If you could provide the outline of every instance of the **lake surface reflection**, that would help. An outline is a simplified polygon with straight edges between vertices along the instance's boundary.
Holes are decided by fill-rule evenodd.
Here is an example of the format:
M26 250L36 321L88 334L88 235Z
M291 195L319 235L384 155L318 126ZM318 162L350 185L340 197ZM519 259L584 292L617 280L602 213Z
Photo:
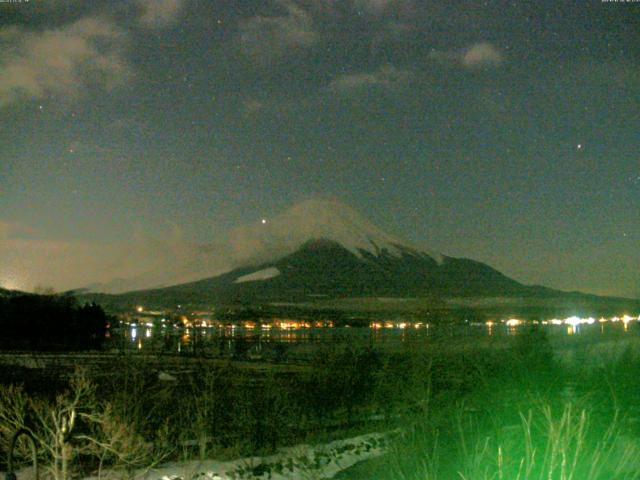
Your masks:
M279 328L229 326L180 328L167 326L135 325L123 326L112 331L107 342L107 348L117 351L163 354L203 355L217 357L253 358L307 355L321 345L329 346L350 345L354 347L370 346L375 348L390 349L412 346L439 344L496 344L535 329L543 330L551 342L560 345L595 342L624 338L640 337L640 325L636 318L626 321L564 322L560 323L498 322L446 324L427 324L411 325L400 323L392 325L375 325L371 327Z

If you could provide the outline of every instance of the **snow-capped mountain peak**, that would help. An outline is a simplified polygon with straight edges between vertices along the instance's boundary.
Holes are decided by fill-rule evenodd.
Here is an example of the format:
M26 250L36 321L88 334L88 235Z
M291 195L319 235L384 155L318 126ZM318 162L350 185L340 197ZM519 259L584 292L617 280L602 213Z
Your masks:
M309 240L324 239L336 242L359 257L366 251L377 256L383 251L399 257L403 251L411 250L426 254L440 263L441 255L415 247L400 239L385 232L370 222L352 208L336 200L323 200L313 199L299 203L283 213L256 225L236 229L231 232L229 239L236 252L242 254L250 246L255 254L246 259L257 263L269 261L292 252Z
M327 240L337 243L361 259L365 252L379 257L382 253L399 257L403 254L427 255L439 263L443 260L441 255L413 246L402 240L381 230L352 208L336 200L312 199L297 204L285 211L270 218L260 219L252 224L238 227L212 239L210 243L198 245L184 241L174 240L168 244L155 245L142 260L127 262L148 266L134 275L122 276L117 281L109 280L94 284L88 288L92 291L116 293L174 285L214 276L239 268L257 266L272 262L291 254L310 241ZM249 276L245 279L238 279L238 283L263 279L257 274L256 278ZM160 239L154 243L163 243Z

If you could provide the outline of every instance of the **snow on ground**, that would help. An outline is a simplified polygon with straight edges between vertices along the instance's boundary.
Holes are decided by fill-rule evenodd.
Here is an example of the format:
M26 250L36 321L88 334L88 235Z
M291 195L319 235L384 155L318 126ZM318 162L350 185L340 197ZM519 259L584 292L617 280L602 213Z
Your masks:
M280 449L276 454L262 457L248 457L227 461L218 461L214 460L175 462L138 470L132 475L121 471L103 470L100 476L86 477L82 480L115 480L125 478L133 480L276 480L329 479L359 462L380 456L387 452L391 441L401 431L395 430L383 433L371 433L319 445L299 445ZM18 480L36 480L32 468L26 467L15 472Z
M372 433L315 446L305 445L283 448L276 454L264 457L248 457L230 461L219 462L214 460L181 462L163 465L153 469L136 472L134 480L290 480L307 478L322 479L332 479L337 473L350 467L361 461L377 457L385 453L394 432L387 433Z
M264 280L272 278L280 275L280 271L274 267L269 267L249 274L238 277L233 283L240 283L254 281Z

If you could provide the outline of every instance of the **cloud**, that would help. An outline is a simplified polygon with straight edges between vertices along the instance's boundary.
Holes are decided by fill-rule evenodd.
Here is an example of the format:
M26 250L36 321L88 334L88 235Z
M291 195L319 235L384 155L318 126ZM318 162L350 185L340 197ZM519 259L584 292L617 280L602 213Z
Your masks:
M9 224L0 221L0 287L25 290L31 290L39 285L50 286L59 291L95 284L110 285L105 291L123 291L129 288L145 288L198 279L215 270L215 265L209 265L204 258L200 257L197 248L175 234L159 241L148 235L134 235L130 241L97 244L87 241L73 241L44 238L27 238L14 232L15 228Z
M433 50L430 54L430 59L439 63L457 65L470 69L476 69L494 67L500 66L504 61L504 56L500 49L490 43L484 42L480 42L472 45L463 50L455 51L443 51Z
M21 224L13 222L8 222L0 220L0 241L7 240L19 236L31 235L36 232L31 228Z
M241 113L245 116L251 116L260 112L265 109L265 103L256 99L250 98L242 101L241 108Z
M462 57L462 65L468 68L472 68L498 66L503 62L503 54L495 46L489 43L477 43L466 50L466 51Z
M24 100L42 98L52 94L66 97L75 97L82 93L89 85L96 85L108 90L121 83L129 76L130 70L120 51L124 38L123 34L108 20L98 17L86 17L61 28L41 31L30 31L15 27L0 29L0 41L3 45L3 50L0 54L0 107Z
M328 89L333 92L344 93L363 88L379 87L380 88L395 88L409 81L412 75L408 70L399 70L390 65L384 65L374 72L357 73L341 75L337 77L328 85Z
M13 228L12 224L5 222L0 221L0 244L6 241L12 236L13 232Z
M141 10L139 20L140 24L148 28L163 28L174 24L180 14L182 5L182 0L137 0L137 3Z
M29 227L17 223L0 220L0 287L12 289L30 289L38 285L54 285L59 286L58 281L68 276L74 277L79 272L86 272L101 255L92 256L86 245L74 244L62 241L38 239L36 231Z
M240 24L238 41L242 52L252 60L261 64L267 64L273 60L304 50L316 44L321 36L314 30L311 16L303 9L291 3L283 2L281 4L286 11L286 15L273 17L255 16L245 21Z
M13 225L11 223L7 222L0 221L0 241L2 241L8 239L11 235L13 233L14 229Z

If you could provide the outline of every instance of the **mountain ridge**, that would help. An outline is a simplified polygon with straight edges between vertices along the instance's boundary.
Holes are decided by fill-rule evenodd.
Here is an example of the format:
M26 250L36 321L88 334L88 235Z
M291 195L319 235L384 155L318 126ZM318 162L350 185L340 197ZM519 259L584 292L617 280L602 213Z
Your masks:
M366 251L361 258L333 240L315 239L307 242L298 250L276 261L242 267L219 275L169 287L129 292L111 297L121 303L133 304L137 303L196 304L208 303L221 304L257 304L279 302L304 302L314 298L355 298L359 297L436 298L520 297L529 298L571 297L600 298L586 294L562 292L541 286L523 284L506 276L494 268L474 260L444 256L440 264L427 255L408 248L401 257L388 254L383 249L378 256ZM271 268L273 274L266 277L237 282L237 280Z
M299 203L271 218L262 218L248 225L239 226L214 238L207 244L167 244L160 249L164 256L162 262L150 269L129 278L120 278L81 286L92 292L115 293L163 287L189 282L222 274L237 268L274 261L293 252L310 240L324 238L336 241L358 256L368 253L376 254L385 249L391 254L399 254L398 245L405 249L412 248L430 256L437 261L441 260L441 254L419 247L387 233L373 224L354 209L334 199L311 199ZM172 263L166 261L166 256L172 256Z
M311 200L297 205L272 219L263 219L256 224L234 229L227 237L228 248L220 251L232 253L228 268L220 272L158 288L142 288L114 295L93 294L90 298L120 305L151 304L157 305L206 304L246 305L284 303L303 303L320 299L379 298L430 298L439 300L457 298L512 298L582 300L597 303L602 299L637 302L631 299L618 299L574 292L565 292L538 285L527 285L511 278L485 263L471 259L451 257L408 244L378 228L352 209L336 201ZM200 247L200 252L211 252L216 249Z

